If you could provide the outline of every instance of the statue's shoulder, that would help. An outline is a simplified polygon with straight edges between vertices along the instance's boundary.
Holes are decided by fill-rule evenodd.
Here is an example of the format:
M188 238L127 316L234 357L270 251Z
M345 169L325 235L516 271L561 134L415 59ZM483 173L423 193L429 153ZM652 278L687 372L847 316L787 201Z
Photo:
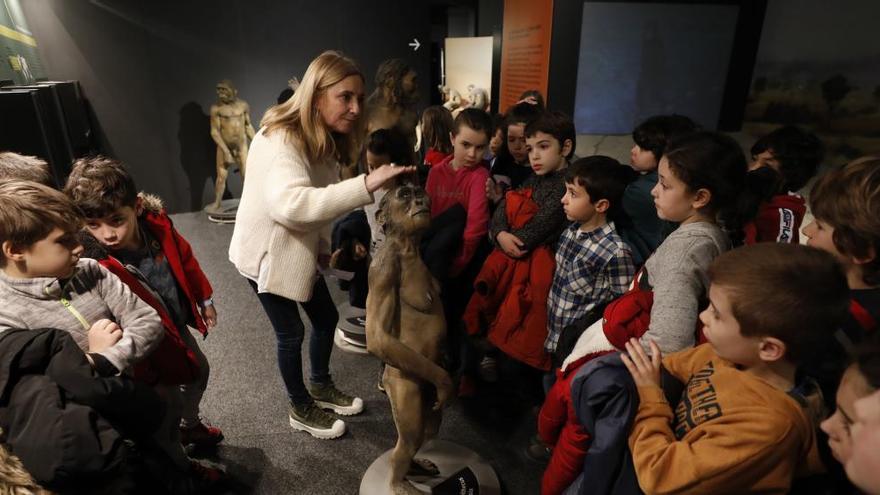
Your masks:
M400 266L400 258L398 253L393 249L392 244L387 240L375 254L371 262L369 270L369 280L380 280L387 281L399 276Z

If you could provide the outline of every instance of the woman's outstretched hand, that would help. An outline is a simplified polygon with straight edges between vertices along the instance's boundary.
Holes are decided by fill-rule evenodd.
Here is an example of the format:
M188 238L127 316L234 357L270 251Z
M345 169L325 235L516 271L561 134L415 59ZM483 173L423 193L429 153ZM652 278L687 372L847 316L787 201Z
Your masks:
M401 174L415 173L417 169L415 166L404 166L391 164L387 164L379 167L370 172L366 177L365 182L368 192L372 193L384 186L385 184Z

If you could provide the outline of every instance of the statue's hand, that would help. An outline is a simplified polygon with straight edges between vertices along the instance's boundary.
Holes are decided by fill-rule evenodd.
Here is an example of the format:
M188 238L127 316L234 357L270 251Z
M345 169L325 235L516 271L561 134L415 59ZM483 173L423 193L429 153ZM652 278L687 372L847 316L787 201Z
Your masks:
M437 392L437 400L433 407L433 410L438 411L442 409L448 402L454 393L452 380L449 374L444 370L442 374L434 384Z
M235 161L231 152L227 150L228 151L224 151L224 159L226 163L234 163Z

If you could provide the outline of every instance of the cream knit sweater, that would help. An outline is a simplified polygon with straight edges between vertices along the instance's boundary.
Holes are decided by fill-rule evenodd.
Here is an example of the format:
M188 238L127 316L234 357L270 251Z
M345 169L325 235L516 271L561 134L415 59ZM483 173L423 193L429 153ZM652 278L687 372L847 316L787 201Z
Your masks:
M247 174L229 250L230 260L242 274L255 280L259 280L267 292L300 302L310 301L318 267L317 258L319 253L329 254L331 224L335 219L356 208L372 202L372 195L367 191L364 174L338 183L338 164L331 160L310 165L280 129L267 136L262 128L253 139L247 158L246 166ZM262 269L264 278L260 278Z

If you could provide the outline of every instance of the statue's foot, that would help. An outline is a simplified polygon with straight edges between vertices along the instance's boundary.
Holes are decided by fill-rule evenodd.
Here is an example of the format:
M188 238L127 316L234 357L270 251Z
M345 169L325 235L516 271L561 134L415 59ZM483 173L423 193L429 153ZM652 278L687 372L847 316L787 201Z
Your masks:
M435 463L434 463L427 459L421 458L413 458L409 469L407 473L408 476L425 477L429 477L438 476L440 473Z
M391 493L394 495L424 495L424 493L414 487L412 484L405 480L399 482L391 482Z

